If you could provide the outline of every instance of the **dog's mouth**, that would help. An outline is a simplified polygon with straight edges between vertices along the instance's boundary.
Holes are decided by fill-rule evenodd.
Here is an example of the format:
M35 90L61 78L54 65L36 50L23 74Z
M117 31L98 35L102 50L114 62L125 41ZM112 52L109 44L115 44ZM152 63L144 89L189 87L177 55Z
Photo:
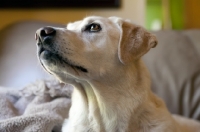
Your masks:
M77 69L78 70L82 72L83 72L87 73L88 71L87 69L82 66L78 65L77 65L73 63L68 59L63 57L57 53L56 53L52 51L48 48L49 49L46 49L38 43L38 55L40 59L40 61L43 67L46 69L44 65L41 61L41 59L46 61L50 64L57 65L57 63L64 64L69 66L75 70Z

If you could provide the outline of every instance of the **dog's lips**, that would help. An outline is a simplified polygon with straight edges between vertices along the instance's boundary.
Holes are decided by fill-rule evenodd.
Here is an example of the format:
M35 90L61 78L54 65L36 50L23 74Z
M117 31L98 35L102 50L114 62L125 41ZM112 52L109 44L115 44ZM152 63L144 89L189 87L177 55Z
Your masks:
M38 54L40 59L41 60L45 61L44 60L49 63L56 65L57 63L64 64L62 63L66 64L74 69L77 69L83 72L88 72L87 69L84 68L84 67L73 64L67 59L65 59L61 56L58 54L57 54L45 49L46 48L41 47L39 50ZM44 65L43 63L42 65Z
M54 54L51 52L47 50L41 49L39 55L40 53L40 57L44 60L48 60L52 61L53 57Z
M42 47L41 47L38 52L39 57L40 55L45 49Z

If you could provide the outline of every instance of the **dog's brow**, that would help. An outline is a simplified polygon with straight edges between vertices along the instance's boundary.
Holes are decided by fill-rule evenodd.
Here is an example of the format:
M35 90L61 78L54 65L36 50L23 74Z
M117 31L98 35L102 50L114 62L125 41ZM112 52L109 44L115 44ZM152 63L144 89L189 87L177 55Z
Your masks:
M83 21L85 26L89 24L94 23L94 21L97 21L94 19L85 19L87 20Z
M94 22L96 20L90 20L86 23L89 24L90 24Z
M81 23L82 27L81 25L82 29L81 28L82 31L85 30L86 27L91 24L94 23L95 20L91 19L86 19L88 20L82 21L82 25Z

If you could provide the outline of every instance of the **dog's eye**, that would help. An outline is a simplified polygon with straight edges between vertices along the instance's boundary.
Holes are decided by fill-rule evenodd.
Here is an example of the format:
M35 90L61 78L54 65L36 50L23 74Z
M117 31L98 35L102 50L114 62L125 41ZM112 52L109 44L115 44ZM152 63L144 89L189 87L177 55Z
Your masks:
M85 29L85 31L93 32L97 32L101 30L101 26L98 24L92 23L94 24L87 25Z

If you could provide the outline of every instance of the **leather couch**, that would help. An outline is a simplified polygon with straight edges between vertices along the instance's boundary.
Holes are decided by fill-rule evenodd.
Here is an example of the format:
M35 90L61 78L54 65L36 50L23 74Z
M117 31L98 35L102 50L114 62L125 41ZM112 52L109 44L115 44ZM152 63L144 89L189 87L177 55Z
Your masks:
M165 101L168 108L172 113L186 116L195 119L200 120L200 30L176 31L168 30L170 31L159 31L153 32L157 37L159 42L156 48L149 51L143 58L150 72L152 81L152 90ZM39 28L45 26L64 26L62 25L49 23L36 21L25 21L12 24L0 30L0 86L4 86L8 87L19 88L26 86L27 84L35 82L36 80L53 78L43 70L40 65L37 59L36 52L36 46L34 38L35 31Z

